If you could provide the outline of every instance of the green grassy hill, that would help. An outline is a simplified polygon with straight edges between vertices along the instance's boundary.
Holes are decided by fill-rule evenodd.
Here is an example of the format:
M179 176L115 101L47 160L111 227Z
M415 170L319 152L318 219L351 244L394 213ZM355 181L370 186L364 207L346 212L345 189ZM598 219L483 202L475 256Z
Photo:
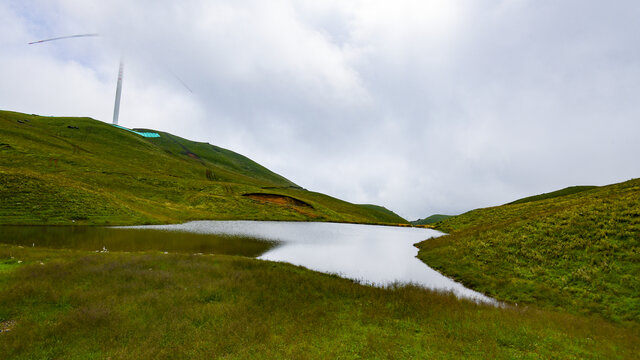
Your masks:
M304 190L294 183L239 154L205 143L194 142L163 132L159 138L147 138L90 118L44 117L0 110L0 198L0 224L139 224L179 222L202 219L293 220L399 224L407 221L392 212L345 202L322 194Z
M429 225L446 219L452 216L451 215L435 214L426 218L413 221L409 222L413 225Z
M572 194L597 188L597 186L572 186L563 189L551 192L523 198L509 203L510 204L520 204L530 202L543 200L558 197Z
M475 210L445 220L437 224L438 229L451 234L440 238L425 241L418 244L420 251L418 257L432 267L474 289L501 300L521 304L529 304L583 314L597 314L612 320L640 322L640 178L625 182L554 197L539 197L537 200Z
M382 206L370 204L359 204L360 207L366 209L368 213L381 219L396 220L391 222L399 224L407 224L408 222L392 211Z

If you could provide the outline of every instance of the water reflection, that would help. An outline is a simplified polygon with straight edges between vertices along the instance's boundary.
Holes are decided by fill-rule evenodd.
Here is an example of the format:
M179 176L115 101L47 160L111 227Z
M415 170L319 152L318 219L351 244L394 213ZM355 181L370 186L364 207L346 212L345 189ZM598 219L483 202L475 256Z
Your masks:
M100 251L104 249L111 251L160 251L186 253L211 253L256 257L276 245L274 242L265 241L254 237L229 234L205 234L190 232L170 231L163 231L148 229L114 228L77 226L0 226L0 242L8 244L52 248L63 248L94 251Z
M142 226L135 228L148 229L160 229L172 231L186 231L198 234L221 234L245 236L280 242L275 246L259 256L260 259L283 261L319 271L338 274L345 277L376 285L386 285L396 282L417 284L428 288L446 291L451 291L460 297L472 298L478 301L495 303L494 300L467 288L435 271L416 258L418 250L413 244L426 239L443 235L440 232L428 229L328 223L232 221L198 221L175 225Z

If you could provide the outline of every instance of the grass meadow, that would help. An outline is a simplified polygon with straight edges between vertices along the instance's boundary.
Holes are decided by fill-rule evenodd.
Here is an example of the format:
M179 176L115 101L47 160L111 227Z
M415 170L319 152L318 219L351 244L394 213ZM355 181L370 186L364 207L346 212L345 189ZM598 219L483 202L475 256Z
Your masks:
M147 253L95 253L73 250L47 249L0 245L0 323L14 322L12 331L0 333L0 353L10 359L62 359L275 358L289 359L430 358L562 359L632 358L639 352L640 336L628 328L597 317L576 316L528 307L510 306L503 308L482 305L412 286L393 286L385 289L361 285L352 281L291 265L236 256Z

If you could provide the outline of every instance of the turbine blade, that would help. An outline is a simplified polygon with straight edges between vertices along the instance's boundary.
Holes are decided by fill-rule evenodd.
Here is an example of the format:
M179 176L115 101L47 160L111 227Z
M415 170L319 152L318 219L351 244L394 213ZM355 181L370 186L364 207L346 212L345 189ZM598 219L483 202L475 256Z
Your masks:
M189 86L176 74L172 70L168 69L168 70L178 82L180 82L183 86L185 88L191 93L193 93L193 92Z
M81 34L66 36L58 37L30 42L28 43L29 45L34 44L42 43L52 41L66 39L72 38L87 37L96 37L100 36L99 34L95 33L90 33L88 34Z

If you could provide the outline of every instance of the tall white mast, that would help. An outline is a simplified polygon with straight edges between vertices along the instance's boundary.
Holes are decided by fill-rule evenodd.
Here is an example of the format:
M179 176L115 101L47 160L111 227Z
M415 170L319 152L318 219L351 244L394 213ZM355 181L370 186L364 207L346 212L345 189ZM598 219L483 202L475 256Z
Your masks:
M115 100L112 125L118 125L120 104L122 88L123 72L124 65L122 57L120 59ZM85 37L96 37L101 35L94 33L88 34L79 34L67 36L58 37L47 39L37 41L29 42L30 45L59 40L65 39ZM190 92L192 91L178 76L169 70L178 81Z
M120 60L118 76L116 93L114 109L113 118L113 124L116 125L118 124L119 111L122 87L123 69L124 66L122 58Z

